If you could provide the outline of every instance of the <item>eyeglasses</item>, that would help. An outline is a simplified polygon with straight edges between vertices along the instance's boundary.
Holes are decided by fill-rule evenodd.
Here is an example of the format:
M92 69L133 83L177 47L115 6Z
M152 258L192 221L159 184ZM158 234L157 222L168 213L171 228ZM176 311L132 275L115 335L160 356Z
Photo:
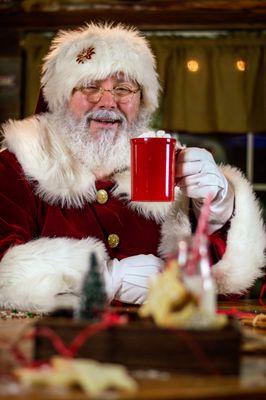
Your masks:
M115 88L111 89L104 89L103 87L92 85L88 86L75 89L80 91L87 96L88 101L92 103L98 103L100 100L104 92L110 92L114 98L115 101L120 103L121 104L129 103L132 99L135 94L140 91L140 88L134 90L126 86L122 85L116 86Z

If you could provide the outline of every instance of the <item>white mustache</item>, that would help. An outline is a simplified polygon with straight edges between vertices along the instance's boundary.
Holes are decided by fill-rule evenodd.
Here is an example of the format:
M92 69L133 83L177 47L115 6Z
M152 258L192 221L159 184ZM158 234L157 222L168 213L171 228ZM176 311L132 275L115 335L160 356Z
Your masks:
M113 122L119 122L124 125L127 121L125 116L119 111L110 110L106 109L100 109L95 111L91 111L86 114L86 119L88 123L92 120L103 120Z

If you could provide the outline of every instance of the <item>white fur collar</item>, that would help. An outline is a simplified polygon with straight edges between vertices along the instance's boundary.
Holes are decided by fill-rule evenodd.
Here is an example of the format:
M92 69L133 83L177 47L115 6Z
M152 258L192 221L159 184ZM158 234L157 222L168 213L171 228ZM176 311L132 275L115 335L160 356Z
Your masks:
M48 113L18 121L10 121L4 125L5 145L11 152L15 154L28 180L37 183L36 192L42 199L51 204L77 208L82 206L85 202L90 202L94 201L96 196L95 177L88 167L73 155L60 136L55 130ZM114 196L122 198L127 201L130 207L142 214L147 218L152 218L159 222L165 217L171 207L171 203L156 203L130 202L130 173L129 169L115 174L113 178L117 184L113 192ZM181 194L177 191L177 197Z
M5 144L10 151L15 154L18 160L21 165L28 180L37 182L37 186L36 191L39 196L51 204L60 204L68 207L72 206L79 207L86 201L92 201L95 197L95 178L91 172L85 170L85 166L82 163L75 159L60 136L54 130L49 121L45 113L44 115L32 117L21 121L10 121L4 126Z

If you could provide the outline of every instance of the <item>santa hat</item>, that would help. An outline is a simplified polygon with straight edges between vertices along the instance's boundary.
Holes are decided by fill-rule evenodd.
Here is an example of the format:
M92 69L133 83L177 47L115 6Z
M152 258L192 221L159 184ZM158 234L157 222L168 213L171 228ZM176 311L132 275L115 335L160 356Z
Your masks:
M147 41L135 28L131 28L120 25L112 25L90 24L77 30L69 31L60 31L58 35L53 40L48 54L44 60L41 83L42 83L44 97L51 111L54 111L59 106L69 99L74 88L81 85L85 85L93 80L102 80L110 76L119 72L123 72L127 77L137 82L142 87L143 104L147 111L151 113L158 107L158 99L159 85L154 56Z

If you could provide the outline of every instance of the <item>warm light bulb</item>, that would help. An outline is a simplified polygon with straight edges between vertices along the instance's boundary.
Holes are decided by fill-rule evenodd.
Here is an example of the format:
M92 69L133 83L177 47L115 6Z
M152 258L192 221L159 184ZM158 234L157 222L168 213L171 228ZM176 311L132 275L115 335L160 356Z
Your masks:
M246 61L245 61L241 59L240 59L236 61L235 65L237 70L241 71L242 72L246 70L247 65Z
M192 59L188 61L187 62L187 67L190 72L197 72L199 69L199 65L198 61L197 61L193 59Z

